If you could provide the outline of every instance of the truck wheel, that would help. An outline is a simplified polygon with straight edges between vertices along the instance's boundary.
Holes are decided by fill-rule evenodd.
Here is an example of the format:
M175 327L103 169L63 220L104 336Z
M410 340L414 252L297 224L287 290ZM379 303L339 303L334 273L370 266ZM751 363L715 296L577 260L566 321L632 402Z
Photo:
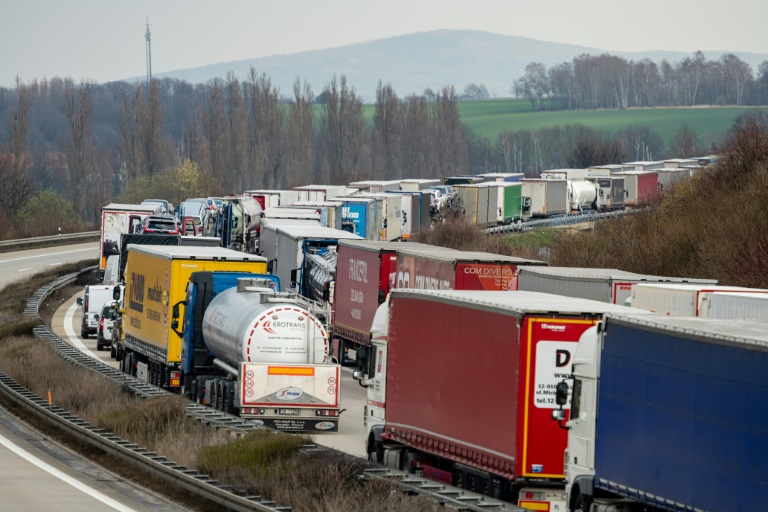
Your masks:
M578 494L574 502L573 512L589 512L591 505L591 497L582 494Z
M115 359L116 359L116 349L114 345L112 345L110 349L110 358Z
M228 381L223 384L224 393L223 394L223 404L224 412L230 414L234 414L235 410L234 403L234 383Z

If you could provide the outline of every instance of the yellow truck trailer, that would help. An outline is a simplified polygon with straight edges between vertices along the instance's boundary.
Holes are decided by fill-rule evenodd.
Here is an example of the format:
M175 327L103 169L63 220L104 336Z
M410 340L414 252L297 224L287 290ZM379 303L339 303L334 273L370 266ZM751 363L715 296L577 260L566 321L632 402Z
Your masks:
M174 305L179 305L182 309L191 273L205 271L249 272L259 274L266 274L266 258L224 248L189 246L152 246L128 245L128 259L125 271L125 293L122 323L123 335L117 355L123 371L134 373L152 383L169 387L179 387L179 366L182 356L181 325L175 325L172 316Z

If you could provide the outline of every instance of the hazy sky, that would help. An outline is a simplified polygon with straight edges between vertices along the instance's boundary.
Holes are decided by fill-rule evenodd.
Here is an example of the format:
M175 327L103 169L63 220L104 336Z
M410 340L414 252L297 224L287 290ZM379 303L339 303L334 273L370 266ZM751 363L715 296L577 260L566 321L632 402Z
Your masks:
M1 26L0 37L0 86L11 86L15 80L59 76L103 82L145 74L145 24L148 17L152 34L152 71L163 72L221 62L332 47L415 32L442 29L472 29L614 50L720 50L768 52L768 0L638 0L631 2L616 0L431 0L301 0L287 1L233 0L229 1L175 0L0 0Z

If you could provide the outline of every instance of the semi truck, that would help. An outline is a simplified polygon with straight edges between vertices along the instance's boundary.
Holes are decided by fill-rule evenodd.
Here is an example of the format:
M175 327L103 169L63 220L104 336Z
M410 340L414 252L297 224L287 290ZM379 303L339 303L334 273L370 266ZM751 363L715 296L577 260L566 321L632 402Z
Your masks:
M625 197L624 206L639 206L659 196L658 178L658 174L654 171L635 170L618 173L614 175L624 177Z
M482 183L462 185L452 185L457 194L457 198L460 202L463 214L467 221L480 227L487 227L491 225L496 225L498 214L498 191L494 183Z
M376 313L371 331L372 345L366 367L353 375L368 390L364 416L366 427L366 448L369 458L389 466L538 510L563 510L565 506L563 455L568 434L550 419L556 407L555 386L570 374L571 359L580 336L608 313L633 310L613 304L532 292L509 292L394 289Z
M541 261L489 253L444 249L428 251L414 250L406 247L398 251L397 262L397 273L395 277L395 288L433 289L438 290L516 290L517 286L515 274L519 267L530 265L547 265Z
M673 316L699 316L705 297L712 294L723 293L768 293L768 289L760 289L741 287L719 286L703 284L653 283L642 283L632 287L630 299L625 303L637 308L651 311L662 315Z
M329 201L335 198L335 197L345 195L347 187L344 185L307 185L305 186L301 186L293 187L293 190L298 192L298 200L303 201Z
M158 203L137 205L131 204L110 203L101 209L101 223L99 273L99 280L103 279L107 256L119 254L122 248L120 235L134 233L137 226L140 226L144 219L148 216L161 213L163 207Z
M531 217L546 217L556 215L564 214L569 212L568 182L564 179L545 179L527 178L522 180L522 196L531 198Z
M259 222L264 208L250 195L222 197L223 206L216 214L215 234L221 237L223 247L252 254L257 253L260 226Z
M567 503L570 511L609 512L652 510L685 511L734 511L763 510L768 492L768 426L765 376L768 371L768 335L765 324L732 320L609 313L600 328L593 328L579 341L573 362L573 384L561 383L555 400L566 405L571 386L573 397L569 412L555 411L554 417L568 429L568 445L565 457Z
M497 187L497 213L496 220L497 224L508 224L521 221L526 220L530 217L530 198L522 197L522 185L518 182L500 182L489 182Z
M400 250L431 252L440 251L454 251L451 249L417 243L351 240L340 240L337 248L338 258L338 267L335 278L332 329L332 354L343 364L356 364L356 358L348 354L362 346L370 346L370 329L377 308L386 298L390 290L394 287L397 268L397 257Z
M593 182L597 190L596 207L599 211L608 211L624 208L625 192L624 187L624 177L608 175L602 176L588 177L587 180Z
M378 224L378 220L377 216L378 212L377 202L375 198L369 198L349 196L335 198L343 203L343 212L342 216L344 229L368 240L379 240L381 230Z
M640 274L614 269L569 267L525 266L517 270L517 290L550 293L623 305L630 296L633 287L639 283L686 283L710 286L717 285L717 280L668 277Z
M764 321L768 320L768 294L764 293L738 293L720 292L722 293L706 294L703 298L699 312L699 316L707 318L725 318L758 321Z
M146 246L130 244L128 248L127 259L124 275L125 286L122 325L123 333L115 355L121 362L121 369L134 373L137 363L146 366L155 384L174 389L181 385L180 366L182 349L181 338L174 329L171 314L173 306L184 301L187 284L192 273L199 271L233 271L266 274L266 260L262 257L222 248L171 246Z

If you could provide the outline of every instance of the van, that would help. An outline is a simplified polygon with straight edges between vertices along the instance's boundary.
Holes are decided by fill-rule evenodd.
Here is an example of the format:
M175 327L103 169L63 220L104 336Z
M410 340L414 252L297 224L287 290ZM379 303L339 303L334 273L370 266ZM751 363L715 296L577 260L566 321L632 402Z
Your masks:
M104 349L104 347L111 346L112 342L112 335L113 325L119 314L118 311L118 304L112 301L108 301L102 307L97 334L97 350L100 351Z
M81 337L85 339L91 334L97 334L102 309L106 302L112 302L113 286L109 285L89 285L84 288L83 296L77 299L77 304L81 306L82 310L81 331Z
M104 276L102 284L104 285L113 286L119 284L120 255L110 255L107 259Z

